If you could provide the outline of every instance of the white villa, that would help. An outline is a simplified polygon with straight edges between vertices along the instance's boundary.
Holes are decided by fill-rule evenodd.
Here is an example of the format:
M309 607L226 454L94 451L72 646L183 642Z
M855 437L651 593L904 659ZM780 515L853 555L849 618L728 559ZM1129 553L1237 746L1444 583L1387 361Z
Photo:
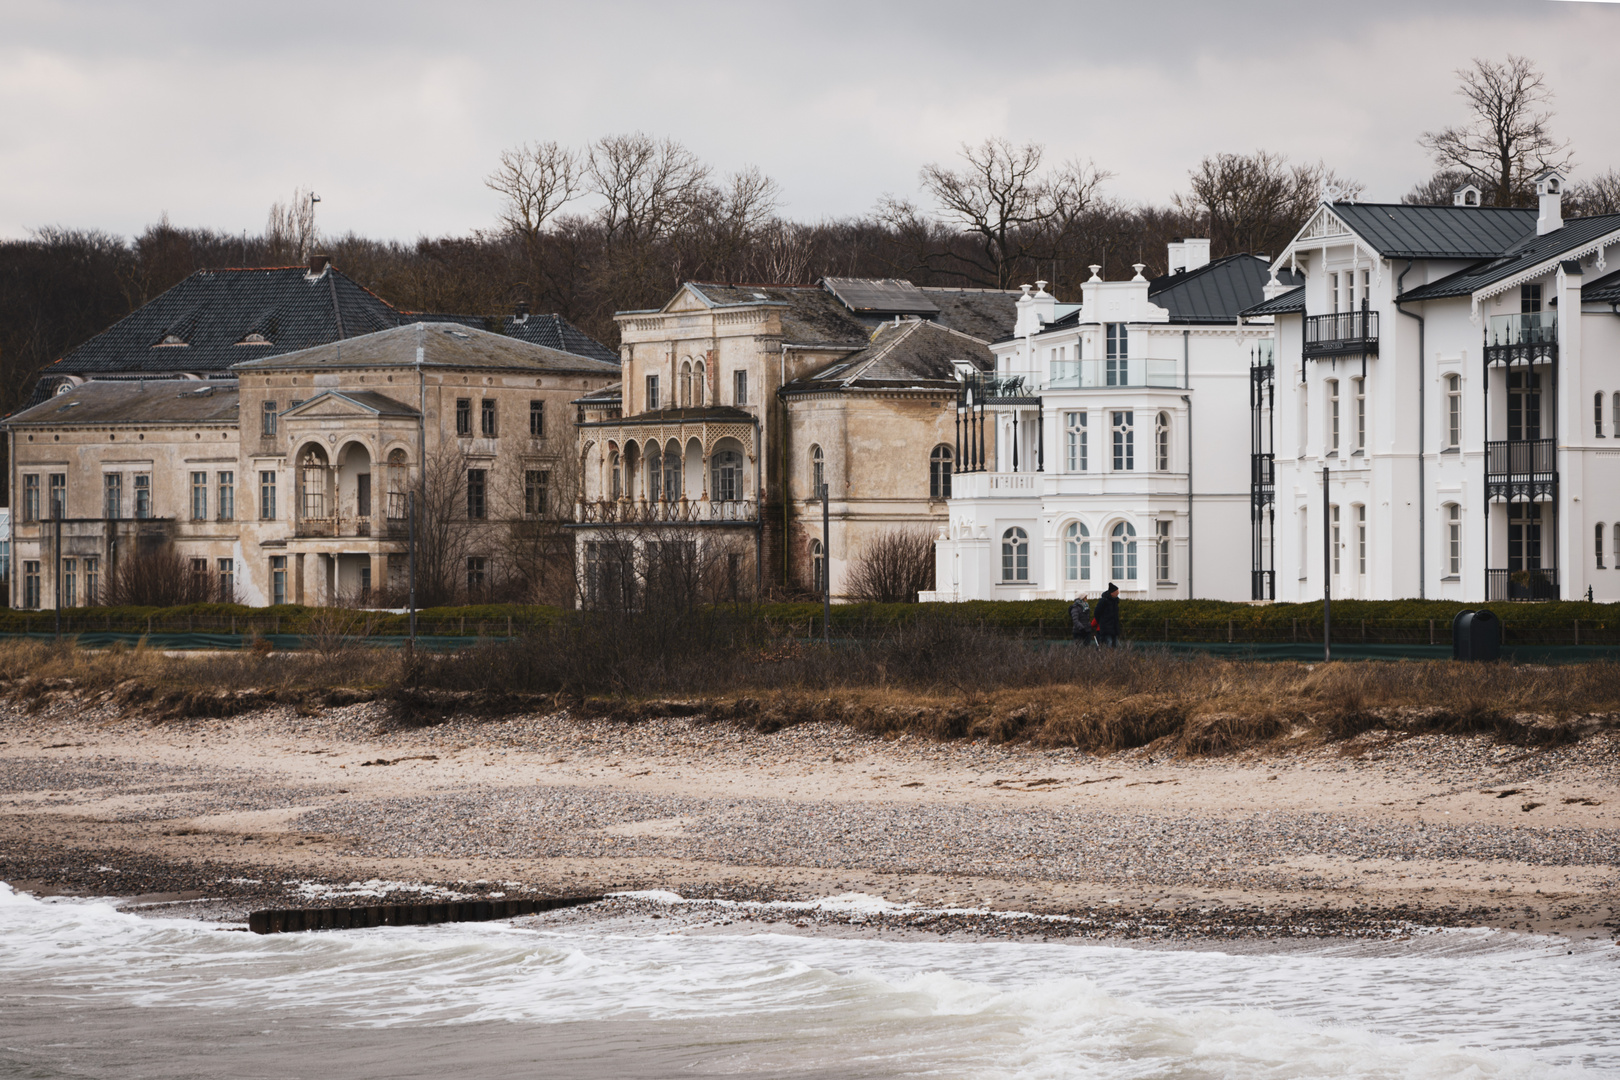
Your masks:
M1128 598L1151 599L1210 597L1239 600L1251 598L1251 485L1247 443L1254 367L1269 361L1273 330L1267 319L1245 325L1238 313L1295 284L1290 274L1268 286L1265 257L1239 254L1210 263L1208 239L1172 243L1167 276L1149 282L1138 270L1130 281L1104 282L1094 270L1079 304L1059 303L1040 283L1020 299L1013 335L993 343L995 374L966 379L958 406L956 461L948 523L936 543L936 589L923 600L1030 599L1100 593L1112 580Z
M1478 189L1465 188L1445 207L1325 202L1272 265L1278 281L1296 271L1304 280L1245 313L1277 330L1275 363L1257 367L1251 443L1253 505L1263 507L1253 535L1254 598L1300 600L1320 598L1328 575L1334 597L1486 599L1620 599L1620 274L1609 270L1606 256L1620 247L1620 214L1563 221L1560 204L1565 177L1550 173L1538 178L1539 210L1481 207ZM1223 444L1220 470L1242 453Z

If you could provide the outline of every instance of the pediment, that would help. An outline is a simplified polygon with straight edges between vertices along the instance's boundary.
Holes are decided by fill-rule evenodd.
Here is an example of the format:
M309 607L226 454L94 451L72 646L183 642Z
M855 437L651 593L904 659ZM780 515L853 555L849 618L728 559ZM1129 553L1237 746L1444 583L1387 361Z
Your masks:
M708 302L689 285L683 285L677 293L665 306L662 310L666 313L697 312L704 312L710 309Z
M284 411L281 415L288 420L321 419L335 418L342 419L375 419L379 414L379 410L372 406L351 399L337 391L325 391L317 396Z
M1321 205L1298 234L1297 240L1310 240L1348 236L1352 234L1352 230L1326 205Z

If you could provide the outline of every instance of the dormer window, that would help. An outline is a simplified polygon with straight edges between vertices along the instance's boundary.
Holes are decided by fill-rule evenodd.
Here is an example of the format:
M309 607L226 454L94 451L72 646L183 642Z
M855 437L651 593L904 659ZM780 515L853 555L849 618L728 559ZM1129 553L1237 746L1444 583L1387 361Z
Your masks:
M179 336L171 333L172 334L165 334L156 347L179 347L186 346L188 343Z
M1453 196L1454 205L1465 207L1478 207L1482 205L1481 199L1482 193L1478 187L1470 184L1454 191Z
M268 345L272 343L262 334L257 332L253 332L246 335L237 345Z

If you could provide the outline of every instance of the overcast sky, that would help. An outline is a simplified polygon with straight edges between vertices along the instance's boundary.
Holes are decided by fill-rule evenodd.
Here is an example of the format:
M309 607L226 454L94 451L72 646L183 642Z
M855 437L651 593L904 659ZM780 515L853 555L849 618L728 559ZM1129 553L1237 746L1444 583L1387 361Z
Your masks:
M1088 158L1114 173L1109 192L1128 201L1164 201L1204 154L1264 148L1328 165L1367 184L1366 199L1396 199L1430 169L1416 136L1464 117L1452 70L1476 57L1523 53L1542 67L1557 95L1555 130L1575 143L1582 175L1620 166L1620 126L1613 109L1613 54L1620 41L1620 4L1531 0L1406 0L991 4L949 0L912 4L823 0L814 4L389 2L42 2L0 0L0 237L45 225L94 226L131 235L166 211L176 224L261 231L269 204L302 184L319 192L321 229L406 239L489 227L498 201L481 183L502 148L536 139L582 145L603 134L636 130L678 138L721 171L755 163L782 185L784 214L801 219L862 214L884 193L915 197L918 167L992 134L1045 143L1053 158Z

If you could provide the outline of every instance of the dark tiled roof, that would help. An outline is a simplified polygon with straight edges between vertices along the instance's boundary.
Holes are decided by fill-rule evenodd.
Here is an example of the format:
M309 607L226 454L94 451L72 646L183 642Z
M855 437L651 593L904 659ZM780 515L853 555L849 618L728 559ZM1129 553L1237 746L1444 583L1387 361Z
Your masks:
M723 285L708 283L688 283L691 288L714 306L743 305L767 303L783 307L781 318L785 343L797 345L864 348L874 331L886 321L882 315L853 313L842 301L822 286ZM1003 334L1016 321L1016 291L935 288L927 287L916 290L939 310L930 321L986 341ZM859 282L867 279L837 279L844 282Z
M619 366L539 346L510 337L454 323L416 323L279 356L237 364L237 371L350 368L416 364L417 348L421 346L423 366L529 370L543 372L619 376Z
M335 398L346 401L383 416L417 417L419 411L414 407L376 391L366 390L326 390L283 411L284 414L306 409L326 398Z
M285 353L396 326L400 312L332 267L313 277L302 267L200 270L78 347L43 372L43 383L51 383L56 375L72 374L95 377L103 373L219 373L244 360ZM263 339L264 344L246 344L251 334ZM162 345L170 335L184 344Z
M621 361L618 353L587 335L557 313L506 317L500 327L501 332L529 343L618 365Z
M1498 208L1359 203L1333 203L1328 208L1380 254L1388 258L1446 258L1473 259L1495 257L1529 234L1533 235L1539 211L1532 209L1504 209Z
M881 317L899 315L931 316L938 313L938 306L911 282L897 279L873 279L826 277L821 284L855 314Z
M1582 298L1583 302L1620 304L1620 270L1617 270L1583 285Z
M1241 312L1244 317L1290 314L1301 314L1305 310L1304 287L1299 286L1253 306Z
M1531 235L1506 249L1496 257L1406 292L1400 299L1413 301L1468 295L1495 282L1532 268L1620 229L1620 213L1566 221L1563 226L1544 235Z
M1190 324L1221 324L1234 322L1238 315L1264 300L1264 289L1269 279L1269 261L1257 256L1239 254L1216 260L1196 269L1153 279L1149 284L1148 296L1151 302L1170 311L1170 323ZM1279 270L1278 281L1286 285L1296 285L1295 274L1286 270Z
M33 406L7 419L6 424L57 426L97 424L236 424L238 412L238 391L235 383L210 383L193 380L92 381Z
M874 335L869 346L853 356L789 384L783 391L790 394L815 390L858 388L952 388L957 384L959 364L980 371L991 370L995 361L986 343L926 320L906 320L897 325L887 322Z
M953 289L924 287L921 292L940 307L940 314L933 319L941 325L987 342L1005 335L1016 322L1019 290Z

